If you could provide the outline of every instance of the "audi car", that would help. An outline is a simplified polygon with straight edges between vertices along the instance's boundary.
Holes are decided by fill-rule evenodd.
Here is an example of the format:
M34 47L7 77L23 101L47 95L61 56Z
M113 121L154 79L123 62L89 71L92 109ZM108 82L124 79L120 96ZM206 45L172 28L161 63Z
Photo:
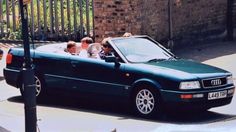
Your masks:
M145 117L150 117L155 116L164 111L182 109L190 111L195 110L207 110L211 108L230 104L234 94L235 87L233 83L233 78L231 73L223 69L190 60L179 58L165 48L159 43L147 36L132 36L130 37L125 37L109 38L107 42L112 50L112 55L107 56L103 59L96 57L81 57L77 55L65 54L66 43L50 44L31 49L32 67L34 71L36 94L37 97L42 98L50 94L56 93L64 95L65 94L77 97L84 96L88 98L95 98L97 102L101 98L111 101L120 101L128 104L135 114ZM10 85L20 89L23 96L24 94L24 88L22 76L22 72L24 60L24 51L22 47L11 48L7 54L6 63L4 70L4 75L6 82ZM91 44L89 47L93 50L97 49L102 50L105 48L98 44ZM99 50L94 56L99 56Z

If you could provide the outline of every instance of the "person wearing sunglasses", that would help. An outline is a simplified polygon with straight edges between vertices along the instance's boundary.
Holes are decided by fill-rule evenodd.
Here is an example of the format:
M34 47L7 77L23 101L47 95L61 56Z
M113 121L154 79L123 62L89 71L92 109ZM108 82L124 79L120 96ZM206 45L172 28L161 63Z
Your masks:
M111 46L108 42L108 40L111 38L106 38L104 39L103 40L101 44L102 45L102 49L99 53L99 57L104 60L106 56L110 56L114 54L112 52L113 50Z

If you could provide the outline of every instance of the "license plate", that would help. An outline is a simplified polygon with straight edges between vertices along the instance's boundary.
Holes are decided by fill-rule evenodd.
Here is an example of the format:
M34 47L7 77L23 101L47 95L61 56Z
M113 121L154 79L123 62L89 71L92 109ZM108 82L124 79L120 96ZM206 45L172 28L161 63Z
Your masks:
M208 100L211 100L223 98L227 97L227 90L223 91L215 92L208 93Z

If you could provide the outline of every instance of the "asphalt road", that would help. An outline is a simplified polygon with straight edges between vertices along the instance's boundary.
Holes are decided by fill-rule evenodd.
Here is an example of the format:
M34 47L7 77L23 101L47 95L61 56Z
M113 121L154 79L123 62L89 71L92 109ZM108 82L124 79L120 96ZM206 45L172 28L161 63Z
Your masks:
M81 101L69 98L65 98L58 96L54 97L49 97L43 101L38 101L37 109L38 125L39 130L43 132L59 131L106 131L110 132L116 130L117 132L130 131L138 131L173 132L220 132L224 131L231 132L235 132L236 128L235 124L236 124L236 99L234 96L232 103L226 106L211 109L208 112L200 114L188 114L190 115L181 114L169 116L165 116L160 119L144 119L133 116L125 106L121 104L107 103L98 103L88 100ZM211 44L203 46L190 47L176 51L175 51L178 56L199 61L231 71L234 75L234 81L236 85L235 76L236 78L236 64L235 60L236 56L236 42L229 43L217 43L213 45ZM24 106L23 101L18 90L6 84L3 79L0 83L0 131L24 131ZM0 63L0 76L2 76L2 69L5 65L3 59Z

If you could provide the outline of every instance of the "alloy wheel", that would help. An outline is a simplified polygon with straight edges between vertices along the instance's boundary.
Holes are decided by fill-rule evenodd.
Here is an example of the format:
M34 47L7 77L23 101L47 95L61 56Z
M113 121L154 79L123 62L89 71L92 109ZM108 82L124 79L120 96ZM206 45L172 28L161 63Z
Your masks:
M141 112L141 113L146 115L151 113L154 109L155 105L155 99L151 91L147 89L143 89L139 91L136 96L136 106L139 112Z
M40 81L38 77L35 76L35 84L36 92L36 96L38 96L40 94L41 90L41 86L42 86Z
M42 88L41 82L37 76L33 76L35 77L35 85L36 93L36 97L39 96L40 92L41 92ZM21 90L21 94L23 95L24 91L24 84L22 84L22 86L20 90Z

